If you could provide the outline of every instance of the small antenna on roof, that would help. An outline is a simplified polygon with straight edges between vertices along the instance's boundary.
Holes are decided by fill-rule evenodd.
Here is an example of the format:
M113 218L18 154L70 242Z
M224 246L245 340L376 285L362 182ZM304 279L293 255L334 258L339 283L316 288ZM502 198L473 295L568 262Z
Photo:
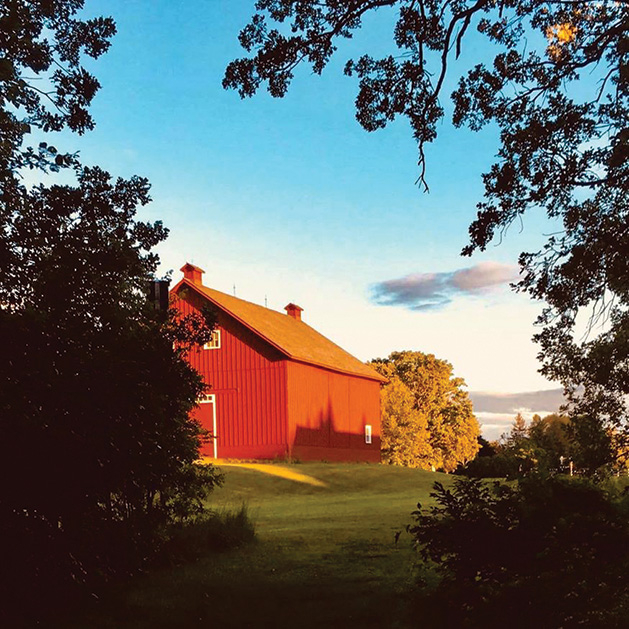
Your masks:
M236 296L236 286L234 282L233 287L233 295Z
M265 307L269 308L268 307L267 295L265 293Z

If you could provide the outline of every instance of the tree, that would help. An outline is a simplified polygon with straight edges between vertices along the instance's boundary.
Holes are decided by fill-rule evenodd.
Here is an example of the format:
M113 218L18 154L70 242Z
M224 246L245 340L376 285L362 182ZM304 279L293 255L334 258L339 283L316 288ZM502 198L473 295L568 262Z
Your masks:
M547 470L554 463L553 467L558 467L558 460L551 462L550 455L541 443L532 437L531 427L527 425L521 413L517 413L510 431L501 437L500 450L501 457L505 463L505 476L510 477L525 475L534 470ZM540 420L535 423L537 430L536 435L540 434L539 425Z
M136 220L137 208L149 202L149 183L141 177L114 180L100 167L82 167L76 155L64 154L42 140L36 149L25 145L32 133L45 134L67 128L80 134L94 126L87 110L99 84L79 63L83 52L96 58L107 49L115 28L111 18L76 19L83 0L9 0L0 4L0 267L0 344L4 356L0 364L0 511L0 580L4 583L7 602L0 614L17 609L21 618L40 613L73 585L133 570L159 548L169 522L194 517L201 509L204 496L220 478L214 469L195 467L202 430L188 415L205 386L183 357L187 347L208 340L213 326L210 316L182 320L153 307L146 298L146 285L154 276L159 258L151 250L168 235L161 222L147 223ZM24 185L24 168L74 173L74 185Z
M533 470L548 472L565 468L570 461L578 473L590 476L617 468L622 453L616 451L617 443L612 429L603 427L597 417L581 416L574 417L553 413L542 418L538 415L534 416L528 427L519 413L510 432L501 438L501 450L504 455L514 457L520 462L519 467L520 472L527 472Z
M473 28L496 50L491 64L482 59L460 77L452 98L452 123L478 131L491 123L500 129L498 160L483 177L485 189L464 255L485 249L495 236L501 236L531 208L542 208L550 218L562 223L539 251L521 253L522 279L515 288L547 303L537 322L544 327L535 337L541 347L542 373L563 383L576 407L575 414L591 415L627 432L629 380L629 266L628 193L629 182L629 6L625 0L604 0L595 3L578 0L353 0L258 0L252 22L241 31L239 40L250 56L230 62L226 70L223 87L236 89L242 97L252 96L264 83L274 97L284 96L298 65L306 63L319 75L335 52L339 40L352 37L366 15L385 8L398 10L393 39L399 54L376 58L366 55L346 63L345 73L359 78L355 117L366 130L375 131L400 116L408 119L419 150L419 178L426 188L424 146L436 139L438 126L445 113L443 90L454 58L471 55L466 46L466 35ZM590 335L584 342L575 328L580 315L590 316ZM591 325L603 319L607 325L595 336Z
M474 457L479 448L478 442L479 426L473 414L472 405L468 395L462 388L465 384L463 380L452 376L452 366L447 362L420 352L405 351L391 353L387 359L374 359L370 364L391 381L383 390L383 439L388 447L387 456L396 456L407 465L413 460L417 466L429 469L433 466L449 472ZM425 429L428 433L428 444L426 444Z
M391 464L428 469L434 464L434 455L430 440L427 417L415 407L415 400L409 388L398 378L393 378L383 389L381 398L382 412L382 422L381 453L384 461Z
M606 467L610 468L618 459L614 451L611 431L602 427L597 417L587 416L579 416L569 423L566 428L569 441L569 456L579 471L588 475L592 475Z
M521 477L532 472L548 474L573 470L580 475L604 477L611 472L618 472L626 468L623 434L601 425L599 419L586 416L571 417L553 412L545 417L534 415L528 427L520 414L517 415L510 431L502 435L500 441L495 444L495 455L491 457L477 457L461 468L460 473L473 477Z
M547 451L552 453L555 458L566 455L570 446L567 430L570 423L570 418L566 415L556 413L552 413L541 418L538 414L534 415L528 428L530 438L538 445Z
M572 421L567 415L554 413L542 417L534 415L529 427L529 437L531 441L544 455L544 466L548 469L562 469L570 463L574 445L570 441L569 430Z
M518 446L528 438L529 431L524 418L521 413L518 412L514 420L509 433L503 435L502 440L503 442L512 447Z

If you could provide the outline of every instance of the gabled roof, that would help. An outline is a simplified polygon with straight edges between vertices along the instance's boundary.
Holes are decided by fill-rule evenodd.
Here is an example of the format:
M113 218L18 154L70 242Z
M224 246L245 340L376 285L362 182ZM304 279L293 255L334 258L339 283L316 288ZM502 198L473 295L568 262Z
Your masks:
M178 292L183 285L190 288L227 313L293 360L325 368L382 382L387 382L385 378L372 368L350 354L305 323L290 316L229 295L184 278L173 288L173 292Z

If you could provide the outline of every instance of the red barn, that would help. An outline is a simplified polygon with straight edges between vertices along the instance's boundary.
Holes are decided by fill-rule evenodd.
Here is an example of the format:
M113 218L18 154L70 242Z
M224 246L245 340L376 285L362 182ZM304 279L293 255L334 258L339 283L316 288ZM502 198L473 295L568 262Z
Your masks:
M217 311L218 326L211 342L191 353L189 359L211 387L196 412L201 424L216 436L203 449L201 454L217 458L257 458L292 457L304 460L356 461L380 462L380 386L385 380L380 374L333 343L301 320L301 308L293 304L286 306L286 315L206 287L202 282L203 270L188 263L182 269L185 277L171 290L181 311L187 314L210 304Z

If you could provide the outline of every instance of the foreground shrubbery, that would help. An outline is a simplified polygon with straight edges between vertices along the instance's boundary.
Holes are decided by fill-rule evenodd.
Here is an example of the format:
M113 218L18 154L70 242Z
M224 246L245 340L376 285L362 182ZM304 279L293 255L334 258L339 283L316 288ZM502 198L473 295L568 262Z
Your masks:
M589 481L558 477L529 476L514 487L477 480L457 480L451 490L436 482L433 494L437 504L428 510L420 509L414 513L416 523L408 529L419 546L422 559L436 567L441 579L435 588L422 590L420 614L424 623L452 627L495 627L507 623L511 627L622 627L629 616L629 595L626 585L626 575L629 568L629 494L611 486L605 489Z
M181 523L171 529L171 536L162 560L175 563L193 561L208 551L220 552L236 548L254 541L255 537L255 526L249 514L247 506L243 504L240 509L233 511L226 510L216 511L209 511L194 520Z
M108 581L136 573L156 561L170 561L172 541L182 527L194 527L207 517L202 501L223 476L211 466L184 465L179 477L189 483L187 487L163 487L163 495L157 494L152 508L135 509L128 503L129 512L125 517L103 504L96 503L79 513L63 514L56 519L42 512L13 509L0 512L2 529L0 573L4 599L0 612L0 624L6 623L10 626L40 622L49 615L96 593ZM117 495L115 508L120 509L124 502Z

